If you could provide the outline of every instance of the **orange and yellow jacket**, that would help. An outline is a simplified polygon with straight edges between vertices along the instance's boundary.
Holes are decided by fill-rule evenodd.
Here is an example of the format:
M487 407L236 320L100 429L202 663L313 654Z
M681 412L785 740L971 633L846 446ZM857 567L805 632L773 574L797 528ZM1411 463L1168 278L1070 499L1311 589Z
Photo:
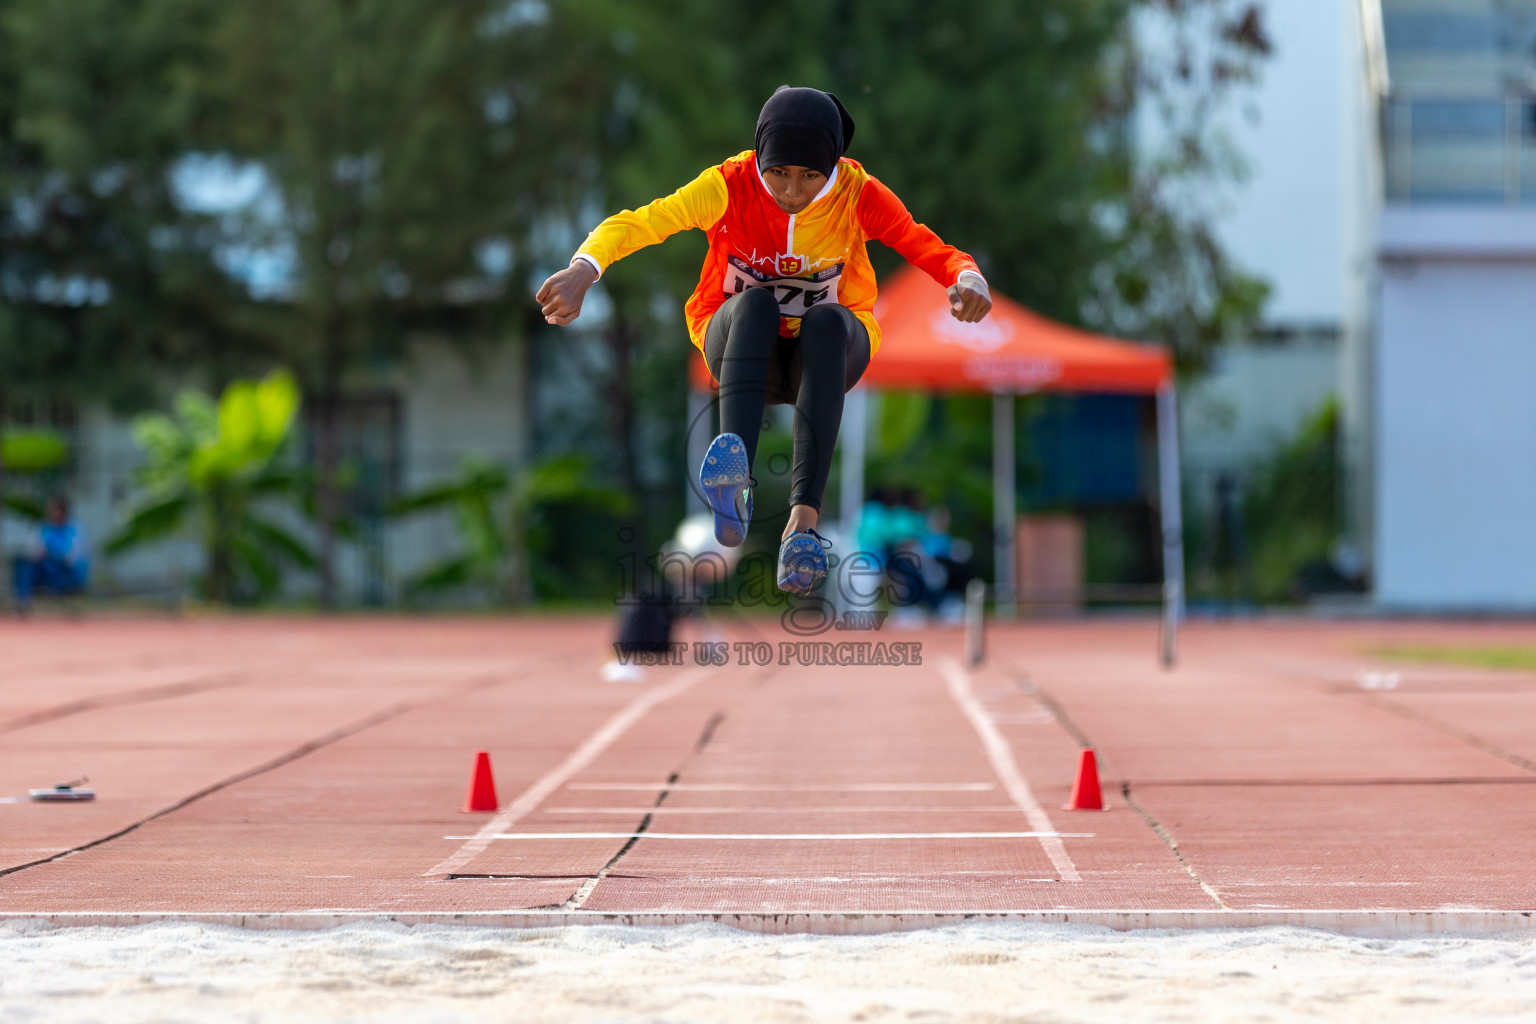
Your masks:
M879 348L880 330L872 313L878 288L864 245L871 239L884 243L946 287L955 284L963 271L979 274L972 257L944 243L932 230L916 222L894 193L850 158L842 158L815 201L797 215L783 213L761 177L751 150L709 168L678 191L635 210L625 210L606 219L592 231L576 253L601 275L606 267L641 248L659 242L681 230L696 228L707 232L709 248L698 285L684 308L692 343L703 350L705 330L712 313L732 295L750 287L772 288L781 308L781 335L798 336L800 315L817 302L839 302L851 311L867 326L872 354Z

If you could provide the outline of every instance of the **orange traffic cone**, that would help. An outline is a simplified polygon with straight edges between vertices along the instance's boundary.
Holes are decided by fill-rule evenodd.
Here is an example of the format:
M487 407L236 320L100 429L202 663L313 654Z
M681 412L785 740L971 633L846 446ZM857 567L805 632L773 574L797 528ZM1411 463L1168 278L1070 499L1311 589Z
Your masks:
M461 813L492 812L499 810L498 802L488 752L479 750L476 755L475 765L466 798L465 806L461 809Z
M1068 804L1064 805L1063 810L1105 810L1100 789L1095 755L1092 749L1083 749L1080 754L1076 775Z

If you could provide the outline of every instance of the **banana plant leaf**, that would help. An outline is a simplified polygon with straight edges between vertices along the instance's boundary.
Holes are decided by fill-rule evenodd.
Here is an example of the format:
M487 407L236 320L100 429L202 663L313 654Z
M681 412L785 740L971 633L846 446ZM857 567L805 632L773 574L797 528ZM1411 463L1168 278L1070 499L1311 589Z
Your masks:
M318 561L306 544L289 530L261 513L277 504L312 510L314 501L313 475L283 465L278 459L289 436L299 403L299 389L289 373L278 371L257 382L237 381L228 386L218 400L191 390L177 397L174 416L148 415L135 420L135 437L148 459L140 480L145 486L143 500L104 547L111 555L182 532L200 530L205 562L204 585L209 598L216 601L267 595L280 591L282 570L292 567L313 571ZM343 521L337 533L357 535L354 525Z
M110 555L119 554L140 545L159 540L176 533L182 528L184 520L194 506L194 496L187 491L158 498L136 508L123 526L105 540L103 550Z
M246 535L230 538L230 549L235 565L237 579L254 579L257 585L257 597L264 597L276 592L281 582L281 571L276 559L266 550Z
M9 494L4 497L3 504L5 508L24 519L34 523L43 521L45 517L45 508L42 502L26 496Z
M275 553L279 553L289 561L305 569L315 569L318 563L316 556L305 543L292 533L277 524L251 515L245 523L245 528L254 540L259 540L264 547Z
M472 557L467 556L459 556L436 564L411 577L403 586L407 597L413 597L436 590L448 589L468 585L475 581L475 568Z

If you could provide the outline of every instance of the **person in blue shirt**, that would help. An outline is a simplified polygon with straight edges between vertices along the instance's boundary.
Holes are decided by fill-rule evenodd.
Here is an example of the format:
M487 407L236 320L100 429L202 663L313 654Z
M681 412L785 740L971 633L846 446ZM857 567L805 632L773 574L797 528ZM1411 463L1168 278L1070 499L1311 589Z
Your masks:
M48 500L43 521L30 551L15 560L13 568L14 593L18 609L25 612L30 606L34 593L69 595L83 591L89 575L89 558L84 531L71 517L68 500L61 495L55 495Z

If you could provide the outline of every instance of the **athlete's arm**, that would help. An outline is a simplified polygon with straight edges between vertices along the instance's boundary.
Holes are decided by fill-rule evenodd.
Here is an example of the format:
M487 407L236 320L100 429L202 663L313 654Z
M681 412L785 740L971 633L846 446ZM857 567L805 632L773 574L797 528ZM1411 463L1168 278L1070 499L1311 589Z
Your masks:
M661 242L672 234L691 228L709 229L726 213L727 193L723 175L718 167L711 167L674 193L634 210L625 210L606 219L593 230L577 251L569 266L548 278L536 296L547 322L559 325L568 324L578 317L586 293L609 265L643 247Z
M976 322L986 316L992 305L988 287L973 259L967 254L945 243L927 226L916 222L897 196L876 178L870 176L862 187L857 207L858 217L866 235L892 247L910 263L926 272L947 289L953 316L964 322Z

